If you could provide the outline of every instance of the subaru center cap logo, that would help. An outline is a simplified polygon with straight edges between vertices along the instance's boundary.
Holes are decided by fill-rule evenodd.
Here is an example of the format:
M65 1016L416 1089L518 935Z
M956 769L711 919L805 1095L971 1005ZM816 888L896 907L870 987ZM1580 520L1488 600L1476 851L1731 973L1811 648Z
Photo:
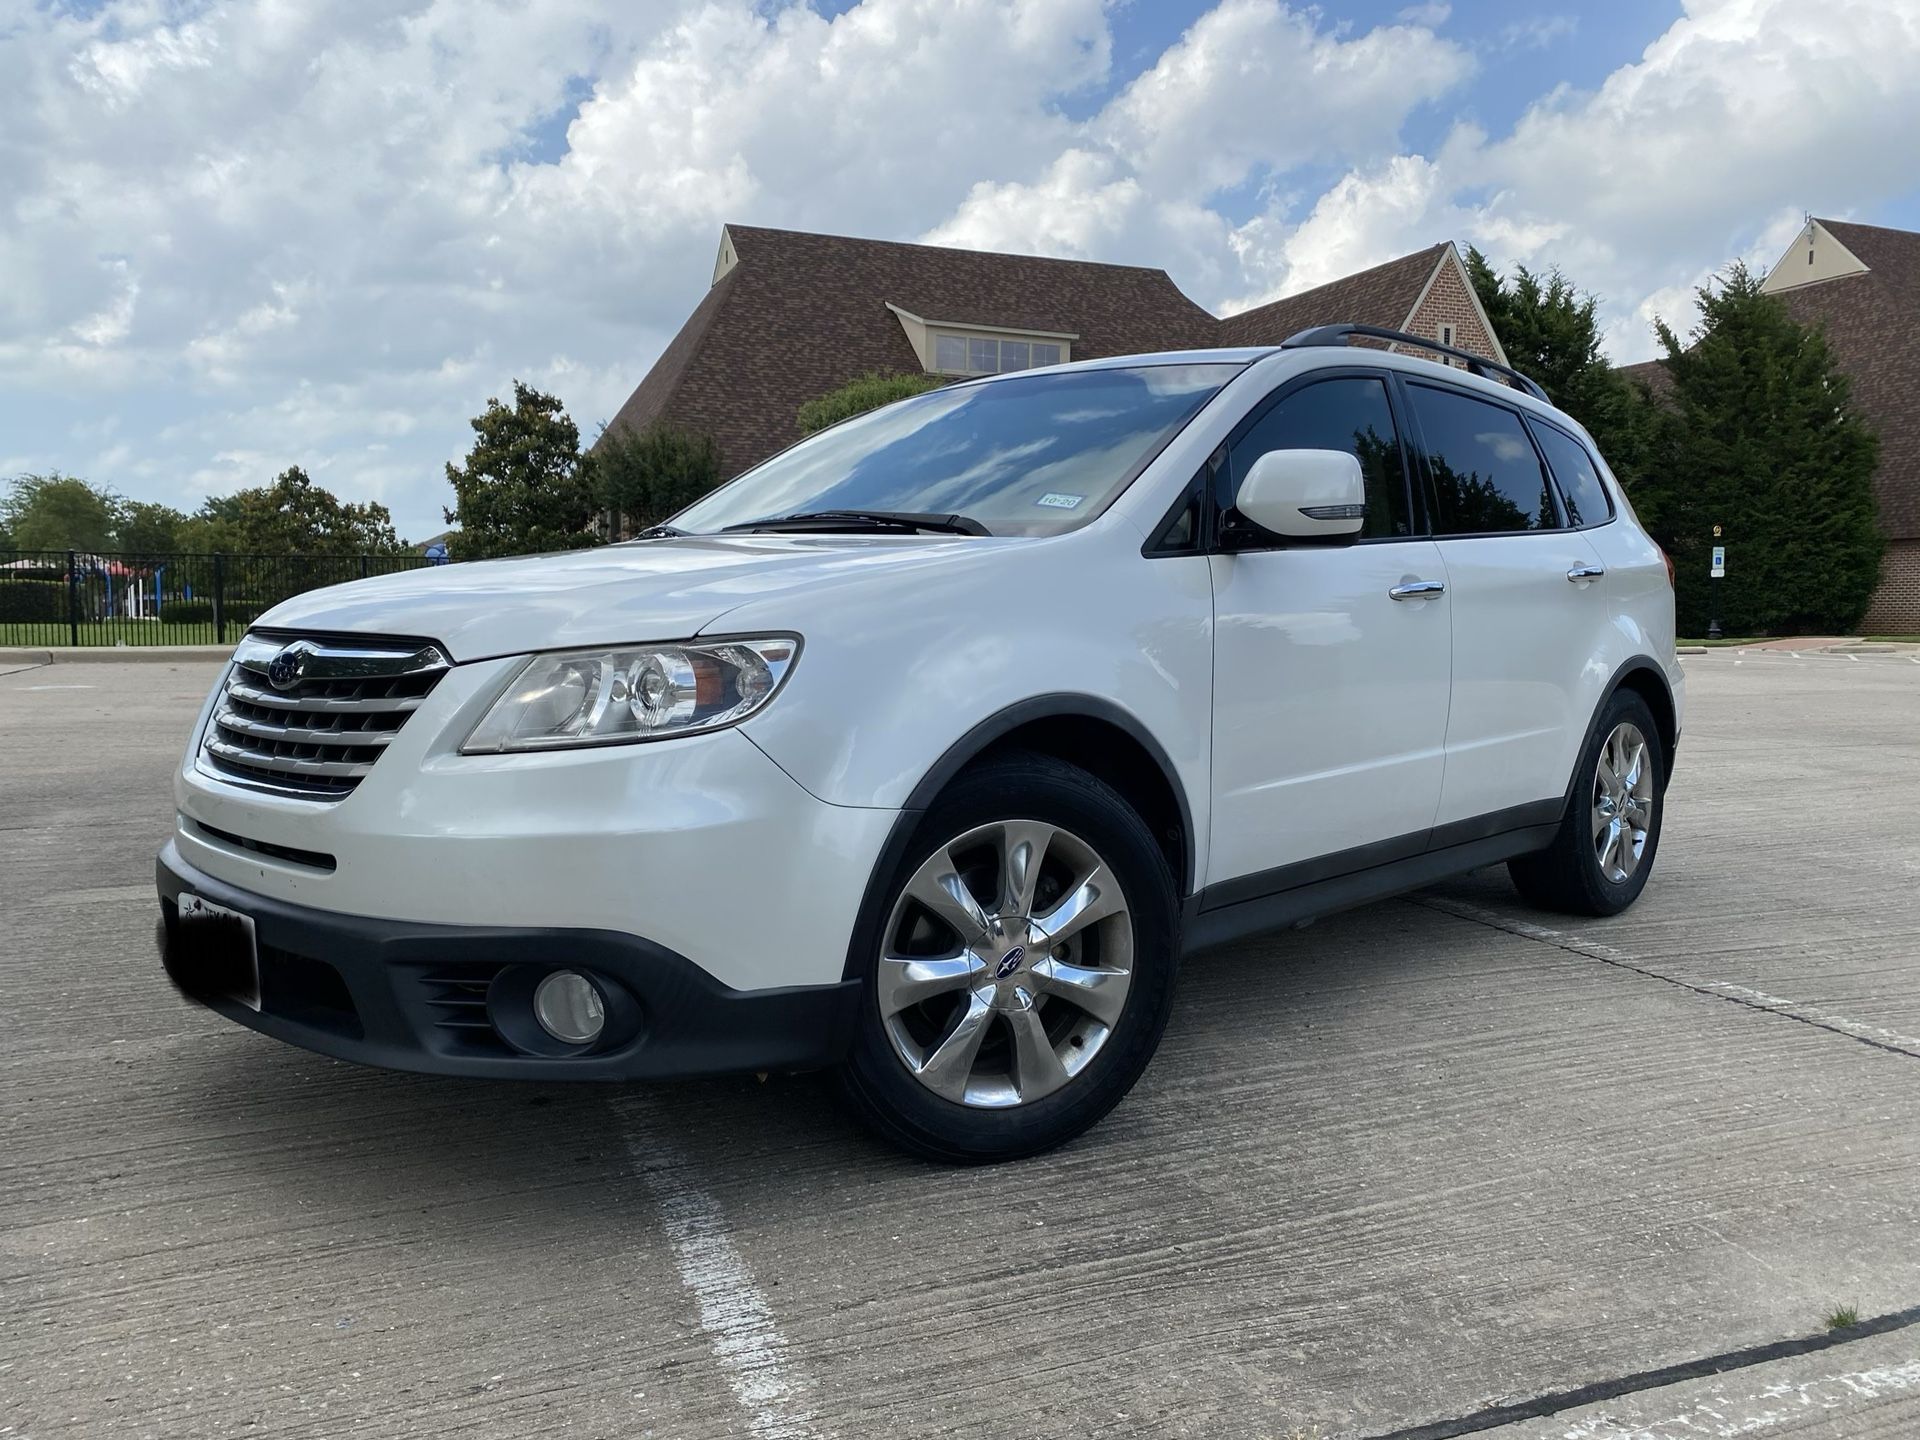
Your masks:
M304 676L308 659L311 651L303 642L296 642L280 651L269 663L267 669L267 678L276 690L287 691L298 685Z
M1024 958L1025 950L1023 946L1016 945L1006 952L996 968L995 979L1004 979L1016 972Z

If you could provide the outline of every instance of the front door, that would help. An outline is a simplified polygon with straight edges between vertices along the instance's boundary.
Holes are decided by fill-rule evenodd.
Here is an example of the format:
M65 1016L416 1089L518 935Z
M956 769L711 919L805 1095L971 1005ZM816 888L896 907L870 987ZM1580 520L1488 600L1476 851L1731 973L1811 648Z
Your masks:
M1450 676L1450 601L1437 545L1414 533L1407 466L1388 386L1380 374L1355 370L1285 388L1230 444L1219 490L1227 541L1247 528L1229 509L1240 480L1261 453L1286 448L1342 449L1357 455L1366 479L1368 511L1361 541L1344 545L1234 546L1212 556L1215 609L1213 792L1209 885L1232 881L1225 893L1238 898L1417 852L1425 846L1441 791ZM1267 872L1363 848L1341 861L1274 876Z

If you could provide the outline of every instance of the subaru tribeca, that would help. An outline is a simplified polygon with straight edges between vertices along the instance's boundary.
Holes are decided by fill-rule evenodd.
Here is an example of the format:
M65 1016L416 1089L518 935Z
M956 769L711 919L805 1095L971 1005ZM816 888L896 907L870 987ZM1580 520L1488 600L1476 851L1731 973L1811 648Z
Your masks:
M1522 376L1456 351L1452 364L1348 342L1358 333L1438 350L1415 337L1330 326L1277 347L1109 358L955 384L839 424L751 469L636 541L578 552L424 569L299 595L260 617L209 697L175 778L178 826L157 860L166 967L182 990L243 1025L335 1057L446 1075L610 1080L831 1067L856 1112L891 1141L941 1161L982 1162L1033 1153L1085 1131L1124 1096L1157 1048L1182 955L1503 861L1527 900L1576 913L1610 915L1636 899L1654 863L1682 711L1670 573L1588 435Z

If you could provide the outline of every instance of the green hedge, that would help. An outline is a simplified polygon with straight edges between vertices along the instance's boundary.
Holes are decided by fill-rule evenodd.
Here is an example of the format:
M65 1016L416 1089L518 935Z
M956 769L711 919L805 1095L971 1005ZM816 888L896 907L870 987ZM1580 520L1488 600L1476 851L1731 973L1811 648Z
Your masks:
M183 625L196 624L212 625L215 619L213 601L209 599L195 598L163 601L158 612L162 623ZM267 607L258 602L237 597L224 602L225 620L230 625L242 625L250 623Z
M22 580L10 578L0 579L0 622L64 622L67 618L67 587L63 581L38 579Z

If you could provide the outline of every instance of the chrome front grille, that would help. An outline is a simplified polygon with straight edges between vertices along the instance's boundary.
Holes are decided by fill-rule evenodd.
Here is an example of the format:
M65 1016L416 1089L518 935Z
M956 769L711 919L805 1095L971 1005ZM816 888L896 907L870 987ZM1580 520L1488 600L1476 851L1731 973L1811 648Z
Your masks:
M205 732L198 763L207 774L314 800L335 800L352 792L452 663L436 646L415 641L318 639L248 635L239 645L225 686Z

